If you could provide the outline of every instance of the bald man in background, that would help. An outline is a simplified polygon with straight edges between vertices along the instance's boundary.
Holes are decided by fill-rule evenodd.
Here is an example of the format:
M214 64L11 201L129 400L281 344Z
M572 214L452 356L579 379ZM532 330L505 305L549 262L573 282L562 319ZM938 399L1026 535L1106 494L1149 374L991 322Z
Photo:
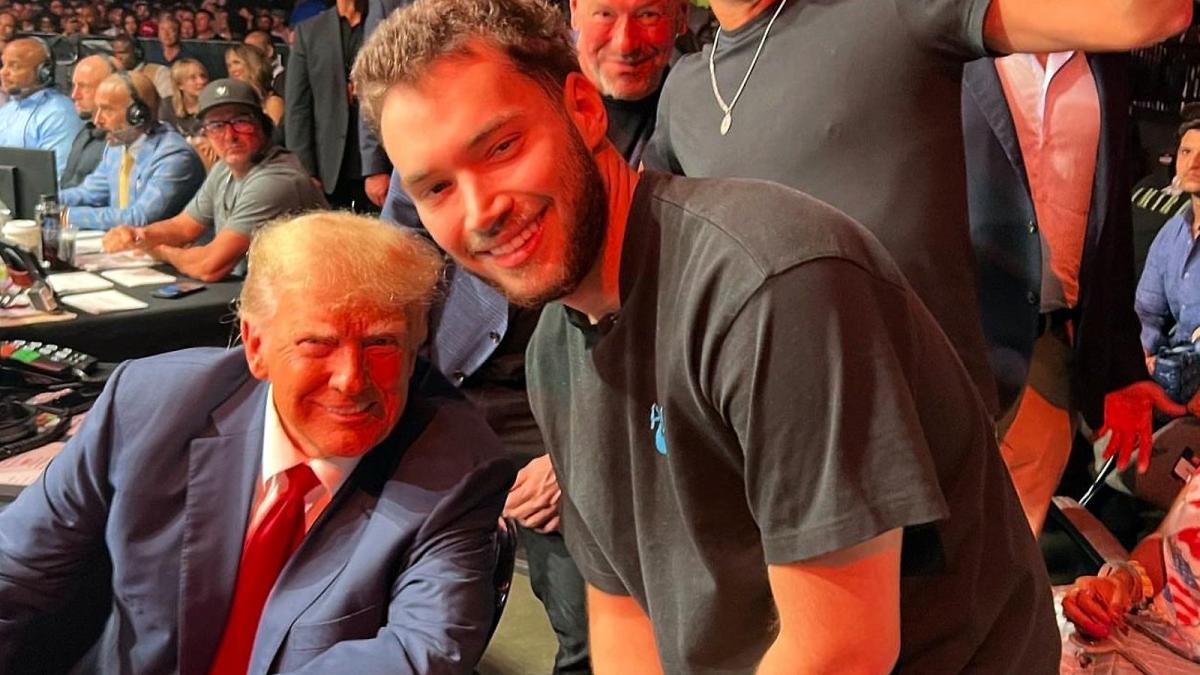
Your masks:
M11 41L3 50L0 71L0 82L11 99L0 108L0 146L5 146L54 151L57 173L61 178L75 137L82 124L70 99L53 87L53 60L47 47L37 39L23 38ZM45 72L45 65L49 66L50 76L39 77L39 72Z
M115 61L99 54L82 58L77 64L72 75L71 98L83 125L74 138L66 164L59 182L60 190L77 186L99 165L105 146L105 131L97 127L93 120L95 109L95 93L101 81L115 72Z

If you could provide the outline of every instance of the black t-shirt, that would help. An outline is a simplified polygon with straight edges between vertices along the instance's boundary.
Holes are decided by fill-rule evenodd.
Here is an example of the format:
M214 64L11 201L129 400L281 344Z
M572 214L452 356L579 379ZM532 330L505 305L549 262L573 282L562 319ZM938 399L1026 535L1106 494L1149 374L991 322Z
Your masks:
M800 190L841 209L878 237L950 338L989 407L998 407L978 308L976 274L969 234L960 102L963 62L986 55L981 31L989 0L789 0L772 26L754 69L735 105L728 135L718 133L723 114L714 96L709 68L712 45L677 61L664 85L655 134L644 156L646 168L699 177L730 176L772 180ZM734 98L778 5L772 5L741 28L720 33L715 59L716 82L726 104Z
M608 97L602 97L608 116L608 125L607 136L610 141L632 166L636 167L640 164L643 152L654 132L660 90L645 98L632 101L619 100Z
M530 399L564 492L563 529L573 558L590 584L610 593L632 595L649 613L667 673L750 673L775 636L775 610L765 569L846 548L896 528L903 528L901 668L923 673L993 672L1048 673L1058 669L1059 643L1047 574L994 441L990 418L946 338L876 240L842 214L800 193L761 181L685 179L647 172L637 188L622 251L619 315L597 327L561 304L547 306L526 354Z

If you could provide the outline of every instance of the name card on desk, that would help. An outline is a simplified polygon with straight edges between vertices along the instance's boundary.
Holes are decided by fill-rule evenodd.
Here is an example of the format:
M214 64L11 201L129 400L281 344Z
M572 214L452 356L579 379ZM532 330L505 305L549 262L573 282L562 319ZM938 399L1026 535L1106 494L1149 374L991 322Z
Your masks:
M108 289L114 287L112 282L89 272L65 272L48 275L48 281L52 288L60 295L65 295L89 292Z

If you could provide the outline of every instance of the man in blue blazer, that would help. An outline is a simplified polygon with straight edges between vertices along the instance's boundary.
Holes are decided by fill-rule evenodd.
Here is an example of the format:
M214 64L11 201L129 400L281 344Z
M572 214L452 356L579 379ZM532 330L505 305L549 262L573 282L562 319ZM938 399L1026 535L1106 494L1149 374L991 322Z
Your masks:
M250 249L251 270L241 296L243 351L189 350L124 364L115 372L79 433L34 485L0 515L0 672L5 672L38 618L64 604L90 555L102 548L112 561L112 601L105 631L91 654L96 670L107 673L469 673L482 652L493 613L494 534L513 471L488 427L436 372L414 357L424 335L425 309L441 269L440 256L417 235L356 216L320 212L266 228ZM291 490L297 471L307 474L299 542L252 614L251 630L236 634L244 619L243 571L263 569L254 555L275 503ZM340 243L347 237L363 247L352 252Z
M175 216L186 206L205 179L205 170L200 158L185 138L168 125L158 120L159 97L152 80L137 72L111 74L97 87L95 119L97 126L106 132L107 144L98 166L78 185L61 191L60 200L68 209L68 222L78 229L110 229L118 225L143 225Z
M1121 419L1105 414L1105 398L1166 406L1162 392L1148 380L1139 340L1139 322L1133 310L1134 285L1128 178L1124 161L1127 142L1128 92L1124 54L1086 54L1079 52L1068 59L1079 59L1081 77L1091 76L1099 117L1095 156L1086 220L1078 266L1076 301L1053 311L1046 304L1044 270L1051 270L1045 233L1051 224L1040 222L1020 138L995 59L981 59L965 66L962 99L971 235L979 272L982 320L1001 405L1001 434L1016 413L1029 384L1053 406L1073 415L1078 412L1092 429L1116 425L1130 431ZM1072 433L1064 431L1065 439L1037 457L1016 460L1052 490L1064 467ZM1027 493L1014 458L1005 454L1034 532L1039 530L1051 497L1040 486ZM1054 358L1056 365L1039 369L1034 343L1048 334L1059 333L1066 352ZM1049 170L1042 170L1042 191L1060 197L1068 186L1051 184L1057 177ZM1122 447L1126 459L1134 444L1134 433L1123 433L1109 445ZM1043 388L1035 373L1055 370L1054 395ZM1053 103L1045 103L1047 120L1054 120ZM1044 141L1046 154L1054 151L1050 141ZM1017 55L1009 58L1034 59L1034 55Z

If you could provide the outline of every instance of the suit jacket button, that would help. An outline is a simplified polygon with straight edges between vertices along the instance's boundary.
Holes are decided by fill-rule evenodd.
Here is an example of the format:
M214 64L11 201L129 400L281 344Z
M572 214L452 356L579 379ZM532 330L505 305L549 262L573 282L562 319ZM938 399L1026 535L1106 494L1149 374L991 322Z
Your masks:
M502 337L500 333L496 331L490 331L488 334L488 338L494 343L499 344Z
M1037 224L1035 220L1030 220L1027 224L1027 229L1030 234L1034 234L1037 232L1038 228Z
M1035 305L1039 304L1040 299L1038 294L1032 291L1029 291L1026 296L1027 302L1031 305Z

